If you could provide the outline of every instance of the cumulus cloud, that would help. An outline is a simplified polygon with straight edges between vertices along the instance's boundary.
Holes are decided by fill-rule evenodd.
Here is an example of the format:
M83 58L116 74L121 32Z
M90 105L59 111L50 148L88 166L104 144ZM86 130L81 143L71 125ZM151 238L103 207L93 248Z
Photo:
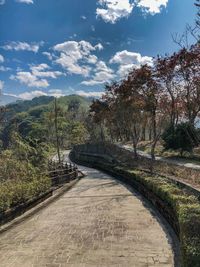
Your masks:
M105 92L98 92L92 91L88 92L81 90L77 91L76 90L76 94L84 97L96 97L100 98L104 93Z
M3 66L0 66L0 71L5 72L11 70L11 68ZM0 64L4 63L5 60L3 56L0 54Z
M34 4L33 0L16 0L16 2L21 3L30 4Z
M0 80L0 94L3 89L4 87L4 82Z
M37 53L40 47L43 43L42 42L38 43L34 43L18 42L11 42L1 47L5 50L9 50L20 51L29 51Z
M49 60L53 60L53 55L51 53L47 52L46 52L41 53L49 59Z
M48 94L51 96L57 97L57 98L65 95L61 89L53 89L49 90Z
M46 64L39 64L41 65L33 66L30 68L32 72L33 75L37 77L44 78L50 78L55 79L59 76L63 75L63 73L59 71L52 71L48 70L51 68Z
M100 6L100 7L96 9L96 13L97 17L101 17L105 22L109 22L113 24L117 22L120 19L124 17L128 17L132 12L134 5L132 2L131 4L129 0L99 0L98 3Z
M46 95L48 94L42 91L34 90L36 91L26 92L22 93L17 96L18 97L24 100L30 100L36 97L44 96L48 96Z
M122 18L127 17L133 12L134 7L136 7L140 8L146 13L153 15L161 12L162 8L166 8L169 1L170 0L98 0L98 6L99 6L96 10L96 16L102 18L106 23L108 22L114 24L119 20Z
M65 95L61 89L52 89L46 92L45 92L41 90L37 90L24 92L18 95L12 95L13 96L17 97L24 100L30 100L36 97L44 96L48 96L61 97ZM85 97L92 97L97 98L101 97L104 93L104 92L87 91L81 90L75 91L73 88L72 93L75 94ZM11 95L12 94L9 94L7 95Z
M36 97L45 96L49 96L60 97L65 95L63 94L62 90L58 89L52 89L46 92L39 90L30 91L24 92L18 95L12 95L19 98L20 98L24 100L30 100Z
M48 78L56 79L57 77L62 75L62 72L57 71L53 71L49 70L51 68L46 64L41 64L39 65L30 67L31 71L32 72L27 72L19 71L15 76L13 75L10 76L10 79L13 80L19 81L19 82L28 86L28 87L45 88L49 86L49 83L47 79Z
M98 58L94 55L89 55L87 59L87 62L90 64L96 64L98 60Z
M10 69L12 68L2 66L0 66L0 71L4 72L12 70Z
M39 78L35 76L30 72L18 72L15 76L13 75L10 76L10 79L13 80L19 81L22 84L24 84L28 86L28 87L45 88L49 86L49 84L47 80L45 79L37 79Z
M90 80L86 80L81 82L82 85L91 86L97 85L99 84L103 84L110 81L115 78L115 75L113 70L107 66L105 62L103 61L98 61L94 70L94 74L92 76Z
M57 58L55 62L59 64L71 74L78 74L87 77L89 76L91 69L91 67L85 64L90 63L95 64L97 60L97 56L90 54L93 52L97 50L102 50L103 48L104 47L100 44L96 44L98 45L94 46L90 43L86 41L82 41L78 42L74 41L66 41L66 42L59 44L53 47L54 51L55 51L60 53L58 58Z
M146 64L152 66L153 64L153 58L151 57L145 56L141 56L141 54L140 53L130 52L126 50L125 50L117 52L110 60L110 63L113 64L117 64L119 65L118 74L121 77L125 76L131 69L141 67L139 66L144 65Z
M22 3L29 4L34 4L34 1L32 0L14 0L18 3ZM4 0L0 0L0 5L4 5L6 1Z
M0 53L0 63L3 63L4 62L4 58Z
M142 8L144 11L153 15L161 12L161 10L163 7L167 7L168 1L170 0L140 0L137 5L138 5L138 7Z

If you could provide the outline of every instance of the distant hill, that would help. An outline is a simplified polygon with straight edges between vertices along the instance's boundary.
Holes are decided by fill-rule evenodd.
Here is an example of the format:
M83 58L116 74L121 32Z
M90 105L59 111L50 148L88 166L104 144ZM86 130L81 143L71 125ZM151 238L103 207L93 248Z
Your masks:
M54 99L56 99L52 96L41 96L39 97L34 98L31 100L19 100L14 103L11 103L7 105L7 109L6 116L7 119L10 119L18 113L24 112L39 113L43 112L46 110L52 110L54 103ZM68 95L70 96L65 96L58 98L58 105L67 111L69 106L72 108L78 105L81 109L88 110L91 103L91 101L87 98L81 96L75 95Z
M47 105L54 100L54 97L46 96L42 96L34 98L31 100L19 100L14 103L11 103L7 105L8 110L11 112L17 113L21 112L25 112L29 110L29 109L34 107L43 105Z
M9 104L12 103L16 102L17 101L21 99L17 97L4 94L3 93L0 97L0 106L4 106Z

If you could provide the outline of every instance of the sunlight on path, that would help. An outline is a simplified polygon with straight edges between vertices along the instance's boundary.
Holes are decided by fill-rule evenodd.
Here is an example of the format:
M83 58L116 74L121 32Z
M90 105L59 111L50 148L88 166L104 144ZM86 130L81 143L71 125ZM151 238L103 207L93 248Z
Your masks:
M6 232L0 236L0 266L5 267L97 267L165 267L173 267L173 255L170 238L166 234L163 227L158 222L154 213L149 208L136 194L131 192L125 187L101 172L89 168L81 167L89 175L80 181L72 190L66 193L56 201L19 225Z

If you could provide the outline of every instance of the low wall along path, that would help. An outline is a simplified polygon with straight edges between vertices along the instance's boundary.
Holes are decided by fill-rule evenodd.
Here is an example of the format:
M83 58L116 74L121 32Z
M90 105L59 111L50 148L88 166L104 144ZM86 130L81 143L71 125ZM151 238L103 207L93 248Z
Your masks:
M174 255L172 247L172 240L166 228L155 213L151 209L137 194L131 191L107 175L91 168L81 167L81 171L85 172L87 176L78 182L75 187L48 206L34 215L0 235L0 266L5 267L98 267L170 267L174 266Z

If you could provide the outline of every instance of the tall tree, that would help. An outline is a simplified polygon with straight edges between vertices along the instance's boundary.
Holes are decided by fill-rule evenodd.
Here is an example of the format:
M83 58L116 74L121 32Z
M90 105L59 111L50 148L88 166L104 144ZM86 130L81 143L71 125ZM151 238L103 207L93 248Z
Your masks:
M54 123L55 129L56 141L56 145L58 160L59 164L61 164L61 160L60 145L59 137L58 126L58 109L57 102L57 98L55 98L54 103Z

